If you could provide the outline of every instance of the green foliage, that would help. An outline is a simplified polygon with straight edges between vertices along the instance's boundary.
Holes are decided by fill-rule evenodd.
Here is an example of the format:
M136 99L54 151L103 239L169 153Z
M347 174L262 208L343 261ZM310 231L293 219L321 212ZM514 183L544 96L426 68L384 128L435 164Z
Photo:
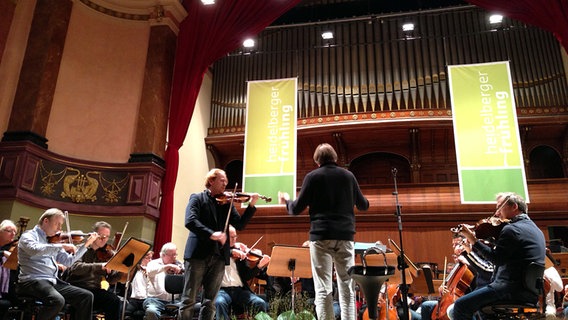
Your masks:
M243 319L250 320L316 320L315 315L314 317L315 311L313 301L305 295L301 293L296 294L295 301L295 310L291 310L291 294L289 293L283 296L275 296L269 303L270 307L268 313L264 312L254 312L254 310L248 310L246 317Z

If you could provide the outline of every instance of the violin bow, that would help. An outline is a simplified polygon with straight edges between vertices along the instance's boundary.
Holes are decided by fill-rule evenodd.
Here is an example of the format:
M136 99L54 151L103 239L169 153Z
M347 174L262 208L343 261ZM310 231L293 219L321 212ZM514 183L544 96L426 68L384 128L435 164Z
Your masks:
M231 211L233 204L234 200L235 196L231 197L230 205L228 211L228 212L224 229L224 233L227 233L228 226L231 213ZM235 183L234 192L233 190L233 195L237 194L236 193L236 191L238 184L238 183Z
M121 245L122 240L124 237L129 222L127 222L129 221L125 222L125 225L122 232L119 242L118 242L116 247L115 250L119 250L117 249L120 248L120 243Z
M263 235L261 235L259 239L250 247L249 248L246 253L246 254L250 253L253 248L258 244L263 237Z
M445 255L444 260L444 264L443 279L442 284L445 288L446 282L446 278L447 262L447 258Z
M511 196L509 195L505 197L503 203L495 210L494 215L494 217L496 213L502 209L505 205L506 204L507 204Z
M69 218L69 214L68 211L64 211L65 218L68 236L69 243L71 244L73 243L72 241Z

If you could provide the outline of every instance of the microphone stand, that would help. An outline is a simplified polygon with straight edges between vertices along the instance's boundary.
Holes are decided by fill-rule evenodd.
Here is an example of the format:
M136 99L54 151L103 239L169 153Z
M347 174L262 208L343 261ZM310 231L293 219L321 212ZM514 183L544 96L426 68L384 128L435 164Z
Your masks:
M396 209L395 216L397 217L398 227L400 246L400 252L398 258L398 269L402 272L401 278L402 282L399 287L402 295L403 319L409 319L408 294L409 287L408 287L406 279L406 273L405 271L408 266L404 258L405 254L404 255L402 229L401 208L398 197L397 176L397 169L392 167L392 172L394 183L394 187L395 191L392 193L395 197Z

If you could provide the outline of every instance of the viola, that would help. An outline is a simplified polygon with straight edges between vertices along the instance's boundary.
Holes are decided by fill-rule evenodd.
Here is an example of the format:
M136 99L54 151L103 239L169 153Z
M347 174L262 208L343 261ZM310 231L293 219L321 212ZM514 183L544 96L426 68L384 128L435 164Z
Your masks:
M85 238L90 236L90 234L85 234L80 231L76 232L67 233L59 232L52 236L47 236L48 243L70 243L77 244L82 243Z
M247 193L231 192L225 192L221 194L219 194L214 196L218 203L221 204L225 204L233 202L234 203L242 203L249 202L251 197L251 195ZM271 202L272 198L261 195L259 195L259 198L264 200L267 202Z

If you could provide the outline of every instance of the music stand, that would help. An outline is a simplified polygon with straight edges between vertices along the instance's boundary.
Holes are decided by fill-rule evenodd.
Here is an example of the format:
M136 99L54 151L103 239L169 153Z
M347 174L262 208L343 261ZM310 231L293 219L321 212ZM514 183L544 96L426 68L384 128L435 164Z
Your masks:
M410 287L411 291L416 295L431 295L436 292L434 287L433 278L433 273L429 265L422 265L420 269L417 270L417 276L412 280L412 284Z
M275 245L272 250L270 262L268 266L267 273L270 276L282 277L301 278L312 278L310 252L308 247L293 246L279 245ZM291 281L291 298L292 310L295 311L295 290L293 281Z
M138 264L150 249L151 245L141 240L132 237L126 241L126 242L111 258L108 262L104 264L104 267L115 271L122 272L127 274L127 279L125 285L125 296L123 300L123 306L121 319L124 320L127 298L126 296L128 291L131 272Z
M366 261L368 266L385 266L384 259L381 255L366 255ZM391 283L398 283L398 284L402 283L402 275L401 271L397 268L392 276L389 277L388 281ZM397 266L398 257L395 253L389 252L385 254L387 262L387 265L392 265ZM405 271L407 284L412 284L413 280L412 274L410 269L406 267Z

